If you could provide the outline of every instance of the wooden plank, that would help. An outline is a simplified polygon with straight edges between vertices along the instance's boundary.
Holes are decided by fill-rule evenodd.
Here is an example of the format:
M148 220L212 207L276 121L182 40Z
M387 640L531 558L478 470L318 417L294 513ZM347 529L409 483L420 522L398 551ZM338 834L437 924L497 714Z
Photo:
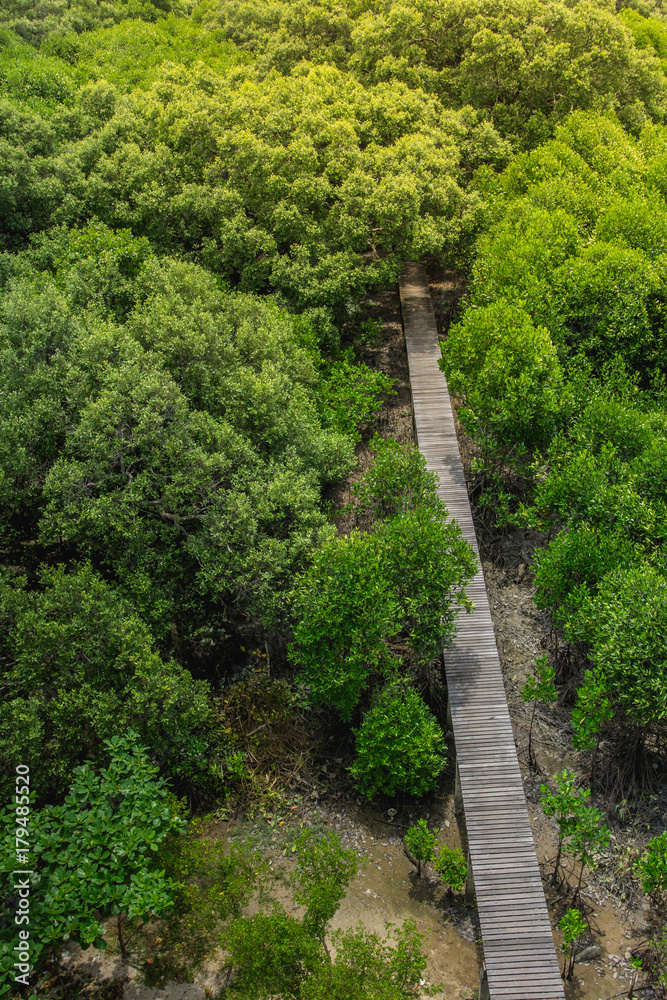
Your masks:
M479 568L467 591L474 604L473 614L458 613L456 638L444 654L452 721L489 988L492 1000L563 1000L564 992L535 852L495 638L453 416L446 382L438 366L440 347L426 276L422 266L406 263L401 279L400 292L410 373L415 427L418 445L430 470L438 474L438 493L474 550Z

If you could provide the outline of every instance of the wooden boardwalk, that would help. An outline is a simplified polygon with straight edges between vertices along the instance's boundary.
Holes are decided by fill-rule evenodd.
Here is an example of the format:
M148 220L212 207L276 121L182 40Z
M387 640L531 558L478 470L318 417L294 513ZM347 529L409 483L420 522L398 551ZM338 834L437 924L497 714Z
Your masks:
M430 469L439 474L439 494L477 555L479 569L467 592L476 606L473 614L459 613L455 642L445 650L445 666L457 759L457 785L462 796L471 864L491 1000L563 1000L564 993L520 775L496 643L446 381L438 366L439 340L425 272L420 265L406 264L399 286L408 355L417 443ZM483 980L480 999L488 987Z

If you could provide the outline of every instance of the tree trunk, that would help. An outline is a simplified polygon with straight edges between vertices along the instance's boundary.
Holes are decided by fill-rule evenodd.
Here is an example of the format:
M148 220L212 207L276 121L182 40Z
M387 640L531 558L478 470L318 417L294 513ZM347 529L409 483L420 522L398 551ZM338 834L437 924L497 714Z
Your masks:
M562 851L563 841L560 837L558 843L558 848L552 880L552 884L555 885L558 883L558 873L560 862L561 855Z
M534 699L530 722L528 746L528 752L529 766L531 767L536 766L536 761L534 761L532 749L532 733L537 701Z
M126 960L129 958L122 932L122 915L119 911L117 915L117 931L118 941L121 953L122 960Z

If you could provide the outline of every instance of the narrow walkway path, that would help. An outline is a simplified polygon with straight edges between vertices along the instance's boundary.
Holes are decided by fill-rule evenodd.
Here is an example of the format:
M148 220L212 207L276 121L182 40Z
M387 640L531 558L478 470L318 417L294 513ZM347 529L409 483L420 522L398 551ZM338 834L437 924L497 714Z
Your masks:
M439 339L425 272L418 264L405 264L399 288L409 363L417 444L429 466L440 478L439 494L476 553L479 569L468 591L476 609L472 615L460 614L455 642L445 651L445 664L462 799L491 1000L563 1000L564 993L520 775L496 643L446 381L438 367ZM487 987L483 981L480 999Z

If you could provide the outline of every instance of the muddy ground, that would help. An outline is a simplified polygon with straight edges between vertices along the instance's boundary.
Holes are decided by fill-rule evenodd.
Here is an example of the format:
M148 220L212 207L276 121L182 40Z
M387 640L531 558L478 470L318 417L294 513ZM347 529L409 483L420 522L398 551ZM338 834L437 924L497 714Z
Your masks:
M450 765L435 794L420 804L400 803L395 818L358 800L338 760L333 766L322 765L316 784L317 790L301 801L295 822L335 830L358 852L361 866L333 923L333 929L353 927L360 919L368 929L384 935L387 926L413 917L424 936L428 982L443 986L442 997L475 998L481 957L476 911L459 897L449 898L431 872L419 880L402 849L402 833L418 815L425 815L450 847L463 844L465 836L453 812L453 769ZM520 699L520 690L535 658L546 647L551 626L547 616L535 608L531 564L535 547L545 540L515 531L495 532L481 518L477 520L480 549L539 861L547 874L556 848L555 823L546 819L538 803L539 784L566 766L578 770L586 765L569 746L569 709L557 706L538 709L534 737L540 772L529 769L525 748L530 709ZM614 840L596 873L586 873L594 933L589 942L600 946L600 957L576 965L575 979L565 985L567 1000L600 1000L627 995L632 979L629 953L646 935L647 901L639 898L628 874L631 854L666 825L667 801L658 793L638 809L608 810L609 803L596 803L608 813ZM340 511L350 502L353 485L373 458L367 442L374 430L404 442L414 441L408 372L397 292L383 292L366 302L368 316L382 324L381 337L363 347L363 361L397 379L395 395L388 400L358 448L359 468L349 481L331 492L327 499ZM192 983L169 983L163 990L143 987L139 970L122 962L114 953L81 952L72 946L65 960L99 978L122 979L125 1000L196 1000L219 992L222 954L215 955ZM290 867L281 850L281 833L267 830L265 820L214 822L209 832L218 837L260 837L278 875ZM444 335L464 289L455 275L432 266L429 275L439 327ZM475 450L462 433L459 440L467 470ZM276 883L276 898L290 906L290 897L282 881ZM349 512L338 516L339 529L348 531L354 521ZM560 911L555 891L548 891L555 926Z

